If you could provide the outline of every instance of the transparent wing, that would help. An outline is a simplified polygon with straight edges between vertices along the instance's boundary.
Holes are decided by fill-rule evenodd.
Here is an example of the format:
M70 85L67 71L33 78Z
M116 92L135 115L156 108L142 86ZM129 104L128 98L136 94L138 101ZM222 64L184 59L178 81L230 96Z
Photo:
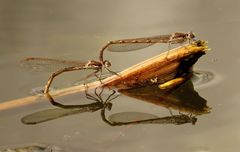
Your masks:
M26 116L21 119L21 121L25 124L36 124L47 121L52 120L59 118L77 113L77 112L70 109L60 109L56 108L54 109L49 109L34 113Z
M127 39L125 39L114 41L114 43L107 47L107 50L113 52L125 52L137 50L145 48L157 43L168 43L171 36L172 35L160 35L156 36L143 38Z
M22 67L25 67L23 68L36 71L40 71L51 72L56 71L62 68L76 66L84 66L86 62L75 61L71 61L56 59L43 58L37 57L31 57L20 61Z
M86 112L93 112L99 110L102 106L102 104L98 102L93 103L84 105L60 105L61 108L47 109L40 111L24 116L21 120L24 124L36 124L52 120L67 116L70 116L76 114L80 114ZM67 108L64 108L65 107Z

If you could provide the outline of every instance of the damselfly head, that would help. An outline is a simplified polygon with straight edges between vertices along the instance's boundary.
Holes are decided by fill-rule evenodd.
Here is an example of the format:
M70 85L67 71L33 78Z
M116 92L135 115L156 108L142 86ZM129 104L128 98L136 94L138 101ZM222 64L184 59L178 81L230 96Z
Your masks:
M187 33L186 38L190 40L195 38L196 36L194 32L191 31Z
M106 67L110 67L111 65L110 61L106 60L104 61L103 62L104 66Z
M110 111L112 108L112 103L108 103L105 105L107 109L108 110Z

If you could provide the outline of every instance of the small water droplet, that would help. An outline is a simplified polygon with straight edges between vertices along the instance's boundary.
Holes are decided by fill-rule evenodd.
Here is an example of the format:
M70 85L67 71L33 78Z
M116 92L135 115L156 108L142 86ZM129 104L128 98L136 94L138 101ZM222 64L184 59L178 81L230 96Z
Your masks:
M73 138L69 135L66 134L63 136L64 140L71 140Z
M126 135L122 132L120 132L120 136L124 137Z
M81 132L77 131L76 130L75 135L79 135L80 133Z

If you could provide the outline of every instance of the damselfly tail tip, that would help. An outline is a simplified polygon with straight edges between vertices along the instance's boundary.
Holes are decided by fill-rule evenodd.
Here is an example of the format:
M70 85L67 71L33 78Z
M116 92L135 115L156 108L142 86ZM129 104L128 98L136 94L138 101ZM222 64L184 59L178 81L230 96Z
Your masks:
M28 57L23 60L29 61L27 60L33 60L35 58L33 57Z

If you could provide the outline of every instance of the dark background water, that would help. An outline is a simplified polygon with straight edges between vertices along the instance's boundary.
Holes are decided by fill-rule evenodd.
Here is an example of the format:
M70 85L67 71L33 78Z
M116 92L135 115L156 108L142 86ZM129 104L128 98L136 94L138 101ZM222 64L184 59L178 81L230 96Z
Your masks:
M109 0L98 1L94 0L74 0L70 1L56 0L43 0L39 1L25 0L0 0L0 72L1 76L0 83L0 102L28 96L31 89L44 85L50 73L46 72L35 72L21 67L19 61L25 57L36 56L63 59L82 60L97 59L99 48L109 40L125 38L150 36L155 35L171 33L178 31L194 31L199 39L207 40L211 49L195 66L195 70L203 70L212 72L215 76L211 82L201 86L195 86L198 93L208 101L208 105L212 108L212 112L199 118L198 122L195 126L189 125L176 126L170 125L161 126L157 125L142 125L126 129L122 127L109 127L99 119L99 113L77 115L33 126L22 125L20 118L25 115L38 110L39 106L20 109L2 113L0 129L0 146L9 145L35 143L43 143L57 145L71 151L116 151L190 151L199 152L222 151L238 151L240 136L238 116L239 112L239 72L238 68L240 64L239 47L240 34L239 30L240 20L239 16L240 2L235 0L228 1L220 0L207 1L203 0L172 0L166 1L148 0L144 1L130 0L115 1ZM168 47L163 45L154 47L144 50L125 53L107 53L106 57L115 63L112 69L120 70L160 53ZM76 81L85 74L80 72L63 75L55 84L56 88L71 86ZM143 104L133 105L139 101L121 96L119 106L127 111L127 107L134 106L136 111L151 110L152 106Z

